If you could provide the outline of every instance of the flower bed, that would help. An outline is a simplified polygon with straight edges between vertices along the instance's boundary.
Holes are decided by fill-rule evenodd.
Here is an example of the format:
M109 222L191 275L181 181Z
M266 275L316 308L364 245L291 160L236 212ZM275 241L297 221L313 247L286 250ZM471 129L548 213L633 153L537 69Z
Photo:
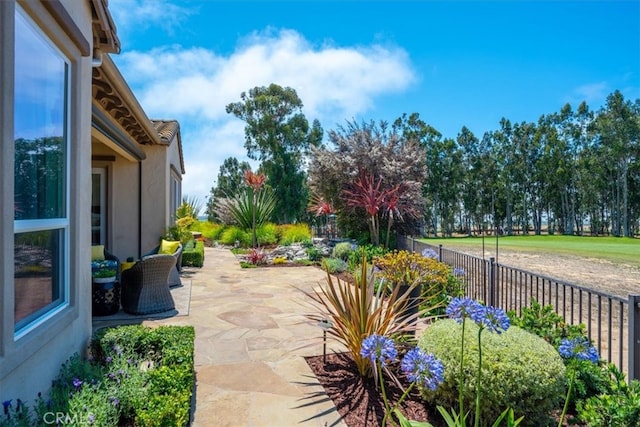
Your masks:
M187 426L190 420L190 409L194 384L194 331L192 327L162 326L154 329L137 325L104 329L93 338L88 359L76 354L64 363L47 396L39 393L34 405L27 405L21 399L3 401L4 418L0 418L0 426L24 426L48 424L111 426Z

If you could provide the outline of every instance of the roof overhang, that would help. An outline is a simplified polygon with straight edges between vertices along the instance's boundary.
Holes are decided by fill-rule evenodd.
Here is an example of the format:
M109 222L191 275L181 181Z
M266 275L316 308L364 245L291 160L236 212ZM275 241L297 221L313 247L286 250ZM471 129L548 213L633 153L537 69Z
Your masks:
M102 52L119 54L121 46L119 39L116 33L116 27L108 8L108 0L90 0L89 2L91 7L92 15L92 25L94 42L93 45L94 49L99 48Z
M109 118L116 123L129 135L131 139L142 145L153 144L161 144L160 138L156 130L137 100L121 74L109 56L105 54L101 66L93 68L92 95L94 106L93 110L96 111L96 106L107 114L103 119Z

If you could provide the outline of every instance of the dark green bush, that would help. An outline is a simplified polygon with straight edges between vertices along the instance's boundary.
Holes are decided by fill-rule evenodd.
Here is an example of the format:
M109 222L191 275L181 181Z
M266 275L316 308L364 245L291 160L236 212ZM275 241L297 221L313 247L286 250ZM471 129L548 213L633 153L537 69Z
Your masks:
M312 246L305 249L308 257L310 261L314 262L318 262L322 259L322 255L320 251L317 247Z
M187 425L190 417L190 404L195 376L194 371L194 345L195 333L193 327L169 326L161 326L157 328L150 328L139 325L132 325L107 329L98 333L92 342L92 347L96 354L115 359L124 349L135 349L135 353L143 362L147 361L149 368L146 372L144 399L138 402L139 406L133 408L136 424L142 426L180 426Z
M374 258L374 257L378 257L383 256L389 251L383 247L370 244L360 246L355 250L351 251L348 261L350 268L352 271L361 263L362 259L362 251L364 251L366 258L368 263L371 264Z
M485 331L482 335L482 416L481 425L490 425L506 408L513 408L516 418L524 415L523 425L542 425L552 410L557 409L564 392L565 367L561 358L556 350L542 339L517 327L513 326L501 334L496 334ZM460 372L461 338L462 326L453 320L445 319L436 322L426 329L418 344L425 352L431 352L442 361L445 367L445 381L433 392L423 391L424 398L431 403L449 408L456 408L458 404L458 384ZM477 385L475 381L478 364L478 329L474 322L466 322L465 330L464 399L466 408L473 408Z
M584 401L578 401L576 410L578 419L589 426L596 427L604 426L613 427L640 427L640 381L634 380L628 385L624 376L615 365L611 364L605 369L609 380L607 385L607 389L604 393L590 397Z
M182 259L182 266L189 266L202 267L204 262L204 242L200 241L195 241L195 245L190 248L183 250Z
M39 395L30 407L18 398L14 407L5 404L4 416L0 416L0 426L37 426L56 423L53 416L58 413L67 414L71 417L65 424L74 425L159 427L188 426L190 419L190 405L195 382L194 361L194 341L195 335L193 327L167 326L152 328L136 325L104 329L96 333L90 344L90 358L85 358L76 353L63 364L48 393Z
M543 338L557 349L563 339L571 339L579 337L587 337L585 324L575 325L567 324L561 316L556 313L552 305L541 306L537 301L533 300L530 307L522 309L522 313L519 317L514 311L508 313L512 324L537 335ZM605 367L589 362L582 362L577 364L577 368L573 393L570 397L570 407L575 408L575 403L606 392L609 382L609 376ZM565 381L568 387L569 378Z

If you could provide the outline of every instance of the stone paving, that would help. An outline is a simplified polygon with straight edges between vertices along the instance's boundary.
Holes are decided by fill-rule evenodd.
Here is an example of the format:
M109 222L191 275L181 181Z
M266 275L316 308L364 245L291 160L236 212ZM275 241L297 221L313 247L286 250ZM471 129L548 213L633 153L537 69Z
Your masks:
M185 269L183 276L192 280L190 312L188 316L145 321L145 325L191 325L195 327L196 402L193 426L250 426L254 427L289 426L345 426L331 401L326 395L306 363L304 356L322 355L322 330L305 319L303 314L309 312L308 300L297 288L310 289L326 280L326 275L319 268L309 267L242 269L233 254L227 249L205 248L205 266L200 269ZM328 342L328 351L339 350L335 342Z

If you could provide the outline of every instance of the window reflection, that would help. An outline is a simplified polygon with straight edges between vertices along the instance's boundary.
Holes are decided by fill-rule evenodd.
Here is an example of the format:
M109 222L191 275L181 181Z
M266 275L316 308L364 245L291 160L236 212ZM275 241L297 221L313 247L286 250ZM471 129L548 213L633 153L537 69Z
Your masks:
M15 196L14 219L32 219L57 218L65 216L66 138L66 100L68 66L60 54L20 13L16 13L15 88Z
M62 230L49 230L36 232L20 233L15 234L14 259L15 307L14 314L17 329L46 310L49 306L54 305L62 300L62 273L59 266L59 260L63 245L63 235Z
M68 148L69 62L20 7L16 4L15 21L14 167L14 301L15 331L19 334L52 310L68 302L66 278L69 263L67 238L69 223L66 207L69 193L67 155Z

